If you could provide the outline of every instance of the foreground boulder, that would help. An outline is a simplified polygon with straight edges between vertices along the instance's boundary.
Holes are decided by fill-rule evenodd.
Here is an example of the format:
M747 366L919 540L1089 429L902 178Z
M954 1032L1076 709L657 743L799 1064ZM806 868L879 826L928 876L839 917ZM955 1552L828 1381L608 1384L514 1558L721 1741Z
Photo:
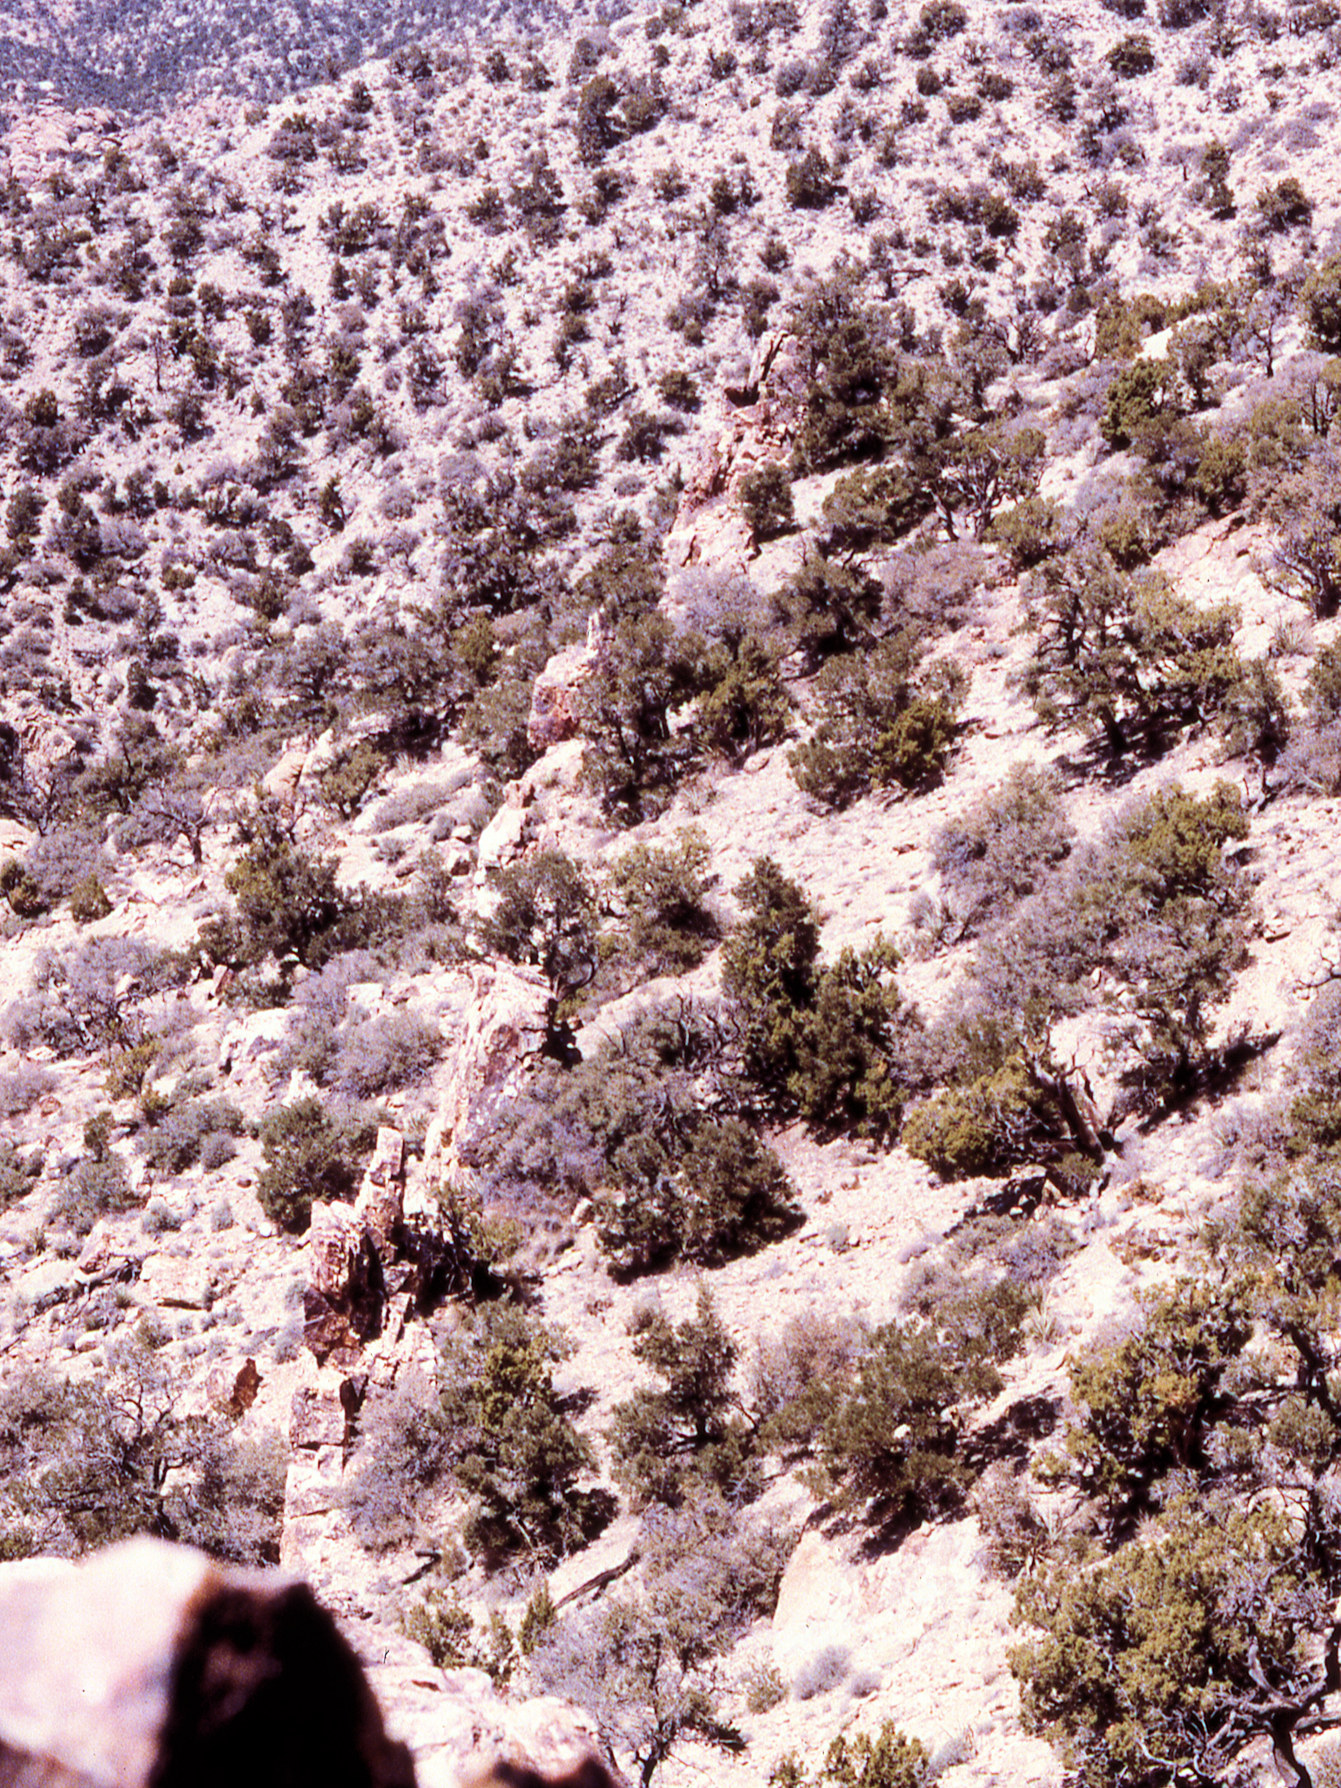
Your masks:
M74 1568L57 1561L30 1561L0 1575L0 1783L22 1782L28 1788L219 1788L245 1780L255 1788L304 1784L325 1788L414 1788L416 1772L407 1746L391 1740L356 1655L304 1584L275 1573L221 1569L201 1554L146 1538L127 1541Z
M395 1631L379 1627L356 1652L304 1582L281 1572L225 1569L198 1552L146 1537L123 1542L79 1565L52 1558L0 1564L0 1788L278 1788L623 1788L585 1715L552 1697L506 1705L479 1671L438 1672L421 1649ZM409 1744L388 1735L382 1707Z

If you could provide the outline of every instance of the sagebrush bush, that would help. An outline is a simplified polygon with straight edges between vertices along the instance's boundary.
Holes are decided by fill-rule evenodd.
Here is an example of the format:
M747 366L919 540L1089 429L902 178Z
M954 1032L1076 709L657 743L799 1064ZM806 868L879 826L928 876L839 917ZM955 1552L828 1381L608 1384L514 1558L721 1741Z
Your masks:
M1062 804L1060 782L1054 774L1022 762L1013 767L1000 787L941 828L932 840L932 861L962 930L980 930L1007 909L1008 905L1032 893L1046 874L1069 855L1074 833Z

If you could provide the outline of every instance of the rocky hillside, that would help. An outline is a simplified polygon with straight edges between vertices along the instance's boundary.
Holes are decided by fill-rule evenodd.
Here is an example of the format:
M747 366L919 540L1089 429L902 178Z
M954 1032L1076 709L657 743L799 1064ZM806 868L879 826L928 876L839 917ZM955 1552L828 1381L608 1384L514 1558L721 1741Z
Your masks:
M107 29L109 85L13 108L0 201L0 883L5 981L0 1066L0 1555L73 1554L140 1530L306 1573L368 1659L396 1660L393 1716L427 1779L455 1779L460 1728L536 1695L562 1695L643 1788L712 1770L745 1784L1222 1781L1276 1764L1290 1782L1334 1774L1340 1236L1334 829L1341 784L1341 273L1330 83L1341 27L1331 6L912 4L703 0L605 21L447 37L420 11L395 52L288 96L203 13L185 104L158 98L156 21Z

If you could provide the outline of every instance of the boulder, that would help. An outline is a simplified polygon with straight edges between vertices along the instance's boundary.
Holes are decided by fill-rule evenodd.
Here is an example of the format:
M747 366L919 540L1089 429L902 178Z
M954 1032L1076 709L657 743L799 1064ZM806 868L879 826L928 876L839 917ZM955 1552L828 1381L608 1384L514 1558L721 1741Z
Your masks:
M415 1788L415 1767L408 1747L390 1738L371 1688L354 1652L304 1584L277 1573L221 1569L202 1554L141 1537L114 1547L77 1567L46 1560L0 1567L0 1781L36 1788L226 1788L239 1781L273 1788Z
M580 690L603 655L605 639L598 614L590 617L585 643L565 648L553 656L539 673L533 687L532 704L527 727L528 742L541 752L578 734L581 715Z

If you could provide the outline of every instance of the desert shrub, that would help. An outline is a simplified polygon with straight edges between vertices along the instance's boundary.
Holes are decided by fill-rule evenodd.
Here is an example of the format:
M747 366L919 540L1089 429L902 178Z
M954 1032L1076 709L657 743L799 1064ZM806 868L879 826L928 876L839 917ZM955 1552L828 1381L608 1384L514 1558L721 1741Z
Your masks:
M788 1234L801 1221L791 1181L776 1156L749 1126L734 1118L683 1114L675 1131L665 1123L627 1138L611 1160L611 1184L597 1196L596 1236L616 1275L630 1275L665 1265L676 1259L709 1266L753 1251Z
M10 1375L0 1393L0 1544L26 1532L33 1550L67 1557L139 1532L202 1545L218 1557L245 1564L277 1563L286 1458L282 1446L270 1436L249 1442L230 1435L219 1421L181 1412L181 1394L167 1363L140 1342L113 1343L105 1376L75 1383L38 1368Z
M808 1451L842 1387L850 1380L853 1364L863 1349L866 1338L854 1318L810 1312L791 1319L774 1339L758 1340L748 1376L749 1406L763 1446L788 1457Z
M1066 1443L1080 1481L1115 1522L1159 1500L1159 1486L1171 1476L1205 1469L1211 1430L1221 1402L1221 1383L1252 1333L1252 1320L1240 1289L1194 1278L1145 1296L1139 1324L1132 1334L1075 1362L1071 1372L1071 1393L1083 1416L1067 1433Z
M1085 1779L1101 1788L1153 1788L1194 1776L1223 1779L1251 1735L1276 1730L1272 1711L1304 1700L1316 1673L1304 1634L1315 1628L1331 1593L1324 1572L1300 1549L1286 1512L1268 1501L1246 1509L1225 1496L1206 1505L1186 1499L1111 1557L1087 1565L1067 1555L1021 1580L1017 1616L1039 1635L1014 1649L1010 1665L1020 1682L1025 1729L1048 1735ZM1242 1607L1252 1605L1251 1643L1245 1643Z
M342 1034L331 1080L340 1093L357 1100L400 1091L423 1082L442 1052L444 1042L438 1029L416 1013L399 1010L379 1016L363 1017L351 1024Z
M706 686L697 706L698 727L704 746L735 763L786 737L793 704L781 677L777 653L751 632L733 633L708 654L704 676Z
M1022 762L1013 767L1000 787L940 829L932 841L932 862L962 930L978 930L997 917L1012 903L1033 892L1045 874L1069 854L1074 832L1062 806L1060 785L1055 775Z
M152 1101L144 1108L144 1119L136 1139L138 1147L152 1167L170 1174L181 1173L203 1160L207 1144L214 1137L234 1138L242 1133L244 1121L241 1111L224 1098L207 1100L171 1099L161 1104Z
M518 963L534 965L539 969L556 998L567 998L593 977L597 961L595 896L583 870L561 850L544 850L502 870L494 880L494 908L481 923L480 934L485 947Z
M177 983L182 967L176 958L134 938L98 938L61 953L40 951L34 966L30 991L14 1000L4 1012L9 1037L20 1049L43 1043L62 1057L138 1043L143 1029L143 1000Z
M1337 558L1341 536L1341 455L1329 443L1316 452L1299 472L1280 480L1267 507L1279 527L1272 571L1280 585L1306 602L1319 618L1329 618L1341 608L1341 561Z
M739 487L739 498L742 514L756 542L767 541L791 530L795 525L790 476L782 465L765 465L746 475Z
M1004 1358L1011 1348L1002 1334L993 1338L1001 1350L993 1355L980 1344L922 1321L889 1323L873 1333L867 1352L858 1360L853 1383L832 1409L818 1436L819 1459L814 1475L816 1485L846 1505L867 1504L877 1519L911 1523L955 1503L969 1480L969 1470L961 1454L954 1410L993 1396L1001 1382L992 1358Z
M9 1119L21 1115L57 1086L58 1078L50 1069L40 1064L26 1062L9 1072L0 1075L0 1117Z
M1309 331L1310 345L1332 354L1341 353L1341 255L1333 255L1309 271L1299 290L1299 307Z
M586 769L608 812L628 823L657 812L695 755L692 729L676 724L676 714L700 692L704 678L704 646L696 634L678 633L660 611L623 614L595 671L583 682L580 698L582 731L590 746Z
M552 1368L563 1355L562 1341L516 1305L506 1302L479 1308L444 1344L436 1386L416 1380L369 1414L366 1451L352 1472L348 1499L356 1531L367 1543L381 1547L402 1542L412 1534L414 1501L447 1479L470 1502L461 1534L470 1550L491 1557L523 1552L538 1560L554 1559L590 1537L606 1510L599 1495L579 1490L578 1479L591 1463L590 1449L561 1410Z
M615 1408L609 1436L617 1478L639 1508L656 1501L673 1507L702 1496L709 1485L735 1501L757 1485L750 1433L740 1415L731 1382L738 1353L705 1286L699 1286L694 1316L676 1325L658 1311L646 1310L634 1318L633 1354L663 1382L656 1388L643 1387Z
M694 827L680 834L672 848L636 845L614 863L611 880L628 908L622 947L646 972L682 974L696 966L717 940L720 928L706 901L712 878L707 872L711 855L705 837Z
M938 781L952 745L964 680L953 665L941 665L917 678L917 645L910 635L901 631L865 652L848 654L824 664L815 683L813 737L790 752L793 775L801 791L830 807L843 806L872 787L914 790Z
M1248 826L1237 789L1222 782L1205 798L1192 797L1174 783L1118 814L1101 839L1074 854L1063 875L1031 897L980 949L973 971L981 1011L991 1016L1018 1015L1027 1034L1044 1035L1051 1015L1088 1004L1086 988L1097 968L1111 976L1112 1001L1126 1015L1127 1033L1155 1086L1193 1072L1205 1043L1213 1010L1226 996L1241 958L1251 883L1242 869L1224 857L1227 843L1246 837Z
M758 1618L771 1612L785 1556L785 1540L760 1523L746 1524L739 1511L713 1496L680 1511L654 1511L645 1518L641 1540L643 1567L639 1585L603 1598L591 1612L557 1619L532 1657L532 1676L536 1686L586 1708L610 1752L629 1761L642 1788L650 1788L657 1770L686 1739L731 1753L741 1750L744 1739L720 1714L715 1660Z
M1105 1131L1082 1079L1056 1059L1049 1038L1056 1018L1094 1003L1096 970L1104 976L1105 1002L1119 1015L1128 1056L1123 1099L1140 1110L1197 1084L1213 1011L1224 1000L1241 959L1250 885L1242 870L1225 860L1224 845L1246 835L1247 823L1236 790L1222 783L1204 800L1189 796L1174 783L1120 814L1101 839L1073 853L1068 863L983 940L966 986L964 1011L927 1042L949 1084L907 1115L904 1145L949 1177L996 1172L1028 1160L1047 1166L1063 1190L1078 1190L1104 1156Z
M353 1198L358 1182L358 1157L369 1152L373 1139L367 1123L357 1118L341 1120L333 1116L318 1098L306 1097L278 1108L262 1122L260 1132L265 1162L257 1180L257 1196L266 1215L282 1230L298 1233L308 1228L313 1202Z
M799 885L786 878L773 860L760 857L735 891L745 910L723 947L722 985L736 1030L744 1071L766 1096L823 1130L849 1129L879 1136L898 1130L905 1080L904 1061L917 1030L917 1021L905 1006L892 977L897 958L882 939L861 956L847 949L827 968L819 961L818 916Z
M1059 555L1040 566L1030 600L1031 616L1038 630L1033 653L1022 680L1045 723L1076 722L1099 734L1115 757L1139 744L1152 753L1162 749L1171 734L1216 717L1244 675L1233 639L1239 616L1229 603L1201 611L1153 572L1132 576L1120 570L1106 550L1088 548Z
M1138 77L1148 73L1156 67L1156 58L1148 36L1138 33L1125 34L1107 53L1104 59L1116 75L1125 79Z
M805 1701L829 1692L845 1680L851 1668L851 1653L847 1647L828 1644L801 1665L793 1679L792 1694L797 1701Z

